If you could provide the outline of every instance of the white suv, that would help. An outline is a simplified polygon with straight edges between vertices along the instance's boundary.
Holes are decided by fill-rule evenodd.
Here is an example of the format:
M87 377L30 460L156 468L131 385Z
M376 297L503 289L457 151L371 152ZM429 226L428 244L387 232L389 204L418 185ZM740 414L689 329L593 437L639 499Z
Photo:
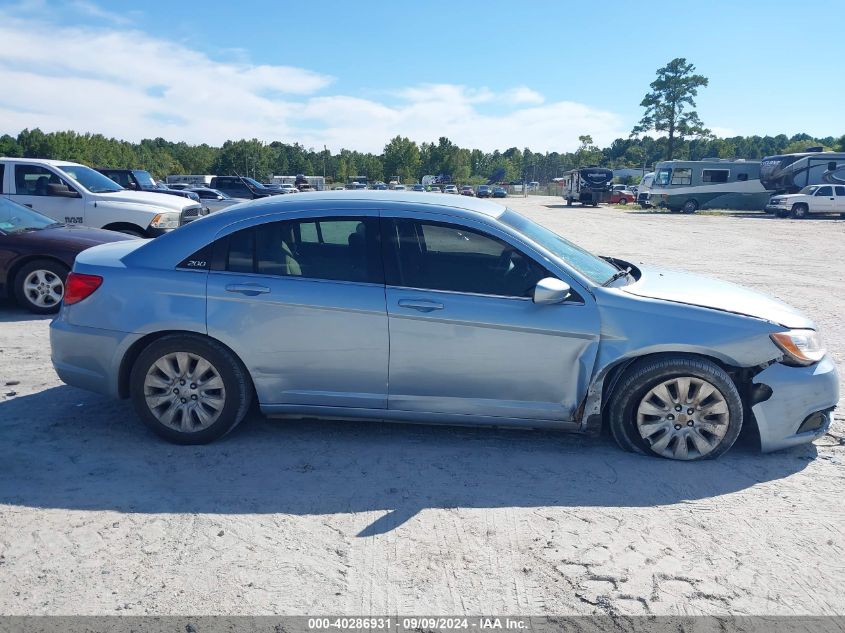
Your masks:
M106 176L86 166L71 162L41 159L13 158L0 158L0 194L59 222L108 229L141 237L155 237L178 227L186 221L201 215L201 205L190 199L153 192L126 190Z
M772 197L766 207L767 211L774 213L779 217L786 217L790 215L794 218L803 218L812 213L838 213L845 218L845 185L839 185L817 184L804 187L799 193L786 195L777 194Z

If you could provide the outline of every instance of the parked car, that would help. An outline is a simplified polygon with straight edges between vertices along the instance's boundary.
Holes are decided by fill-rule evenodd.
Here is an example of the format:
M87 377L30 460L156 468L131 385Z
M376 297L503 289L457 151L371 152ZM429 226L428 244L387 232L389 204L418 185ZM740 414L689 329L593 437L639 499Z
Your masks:
M811 185L803 188L798 194L781 194L773 196L766 207L767 211L775 214L779 217L791 216L798 219L804 218L811 214L819 214L838 213L845 219L845 185Z
M263 185L252 178L237 176L215 176L211 182L210 188L218 190L233 198L255 199L259 198L263 198L275 195L283 195L280 191L267 188Z
M218 190L206 187L195 187L190 190L197 194L202 202L212 213L236 204L247 201L247 199L239 198L233 198Z
M199 198L195 194L171 187L155 180L150 173L144 170L134 169L97 168L98 171L126 189L138 191L147 191L183 197L199 202Z
M0 158L0 193L59 222L107 229L141 237L155 237L175 229L203 213L201 205L191 199L154 192L126 190L106 176L86 166L66 161L24 158Z
M391 188L392 190L397 191L403 191L408 190L406 186L402 184L394 184Z
M452 184L446 184L443 190L443 193L451 194L455 194L456 195L459 193L456 185Z
M731 447L745 424L756 424L764 452L813 441L826 432L839 397L838 369L821 344L813 322L791 306L752 290L700 276L598 257L500 204L456 196L422 200L413 193L343 192L274 198L221 211L155 241L131 241L94 247L77 255L62 308L50 327L53 364L60 378L71 385L131 400L139 416L154 432L176 443L203 444L227 434L244 418L254 399L265 415L539 427L599 433L605 423L621 448L681 461L718 457Z
M189 183L180 182L182 183L167 183L167 186L169 189L182 191L192 189L196 186Z
M288 183L282 183L277 185L279 190L285 193L298 193L299 189L292 184ZM341 189L343 187L338 187Z
M475 192L471 186L462 186L460 191L461 195L470 196L475 196Z
M480 198L487 198L492 196L492 187L488 185L479 185L476 191L476 196Z
M134 239L121 233L72 225L65 225L8 199L0 197L0 297L14 296L20 306L38 314L47 314L57 311L65 294L65 282L77 253L96 245Z
M426 191L426 187L424 185L420 184L414 184L412 187L412 191L417 192L424 192Z
M439 186L433 185L429 185L428 187L428 191L434 193L442 193L442 191Z
M620 204L624 205L630 203L636 202L636 196L631 190L625 190L615 189L610 192L609 201L612 204Z
M384 191L388 190L388 186L384 183L382 182L378 182L373 184L372 189L375 190Z
M492 188L492 198L507 198L507 191L504 187L499 186Z

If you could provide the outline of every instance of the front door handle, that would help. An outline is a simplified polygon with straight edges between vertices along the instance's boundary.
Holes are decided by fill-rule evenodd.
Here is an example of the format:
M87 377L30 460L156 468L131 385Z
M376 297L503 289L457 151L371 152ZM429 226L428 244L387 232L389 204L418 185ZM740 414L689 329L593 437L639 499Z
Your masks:
M230 284L225 287L225 290L229 292L240 293L249 296L253 296L270 293L270 288L257 284L247 283L249 284Z
M25 202L23 206L25 206L29 208L33 208L32 205L33 204L26 203Z
M423 312L430 312L436 310L440 310L444 308L443 304L428 300L420 300L402 299L398 301L398 306L414 309Z

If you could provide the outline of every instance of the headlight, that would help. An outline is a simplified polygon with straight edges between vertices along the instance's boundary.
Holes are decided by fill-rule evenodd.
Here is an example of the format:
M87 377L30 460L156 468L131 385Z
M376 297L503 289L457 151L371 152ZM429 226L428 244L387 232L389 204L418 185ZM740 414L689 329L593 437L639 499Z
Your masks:
M150 228L161 229L174 229L179 227L180 219L180 213L160 213L154 217L150 224Z
M807 366L817 362L823 358L826 352L818 333L812 330L792 330L785 332L771 334L771 339L785 353L784 362L787 364Z

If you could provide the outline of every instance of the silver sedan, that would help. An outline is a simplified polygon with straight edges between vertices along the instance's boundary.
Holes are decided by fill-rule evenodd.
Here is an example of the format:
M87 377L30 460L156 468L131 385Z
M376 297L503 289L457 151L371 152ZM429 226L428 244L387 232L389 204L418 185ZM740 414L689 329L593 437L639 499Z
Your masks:
M241 421L254 400L265 415L554 428L598 434L605 425L623 449L679 460L713 458L729 450L744 426L756 426L764 452L812 441L827 430L838 395L838 377L811 321L790 306L747 289L692 274L659 269L592 254L500 204L466 197L364 190L269 198L233 206L153 240L120 242L96 247L81 253L68 280L64 304L51 329L53 364L66 383L132 401L140 418L156 433L177 443L205 443L224 436Z

